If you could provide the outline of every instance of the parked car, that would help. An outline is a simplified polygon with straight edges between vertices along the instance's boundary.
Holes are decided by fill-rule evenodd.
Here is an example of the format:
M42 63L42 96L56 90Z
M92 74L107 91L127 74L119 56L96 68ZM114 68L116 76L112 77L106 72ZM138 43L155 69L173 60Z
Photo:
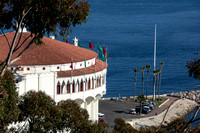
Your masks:
M104 114L102 113L98 113L98 118L104 118Z
M154 104L151 102L152 103L148 102L144 102L146 103L142 103L142 106L146 106L150 107L151 110L155 109L154 108Z
M142 106L142 108L141 113L146 114L150 112L151 112L151 110L149 106ZM136 110L135 108L136 112L136 113L140 113L140 106L136 106Z
M137 114L140 113L140 106L136 106L135 110Z
M143 106L142 111L143 114L147 114L147 113L151 112L151 110L149 106Z
M130 114L135 115L136 114L136 110L135 109L131 109L129 112Z
M102 113L98 113L98 121L104 124L106 124L106 122L104 120L104 114Z

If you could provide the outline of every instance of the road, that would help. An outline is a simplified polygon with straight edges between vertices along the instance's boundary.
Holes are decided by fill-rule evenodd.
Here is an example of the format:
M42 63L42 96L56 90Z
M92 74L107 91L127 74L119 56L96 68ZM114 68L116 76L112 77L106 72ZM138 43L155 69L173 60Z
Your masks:
M109 100L100 100L99 103L99 112L105 114L105 121L109 126L109 131L111 131L114 126L114 119L117 118L121 118L125 120L137 118L148 117L158 114L159 114L169 107L172 102L178 98L172 97L167 97L169 100L159 108L160 107L155 106L155 109L153 110L148 114L144 114L138 115L140 114L134 115L129 114L129 110L132 108L135 108L140 103L124 100L125 101Z

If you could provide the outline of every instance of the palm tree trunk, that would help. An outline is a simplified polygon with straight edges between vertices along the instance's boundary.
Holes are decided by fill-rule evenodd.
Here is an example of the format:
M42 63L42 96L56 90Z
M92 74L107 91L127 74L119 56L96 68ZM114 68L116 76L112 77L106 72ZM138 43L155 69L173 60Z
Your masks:
M159 74L157 72L157 76L156 87L156 95L159 95L158 94L158 84ZM157 96L156 97L157 100Z
M153 101L155 101L155 87L156 77L154 72L153 86Z
M142 95L144 95L144 72L142 72Z
M134 100L135 98L136 85L137 75L135 72L135 78L134 91Z
M148 83L148 71L147 69L147 74L146 87L146 98L147 100L147 95Z
M142 102L140 100L140 115L142 111Z
M159 93L158 91L159 95L158 97L160 100L160 92L161 80L161 74L162 68L160 69L159 80Z

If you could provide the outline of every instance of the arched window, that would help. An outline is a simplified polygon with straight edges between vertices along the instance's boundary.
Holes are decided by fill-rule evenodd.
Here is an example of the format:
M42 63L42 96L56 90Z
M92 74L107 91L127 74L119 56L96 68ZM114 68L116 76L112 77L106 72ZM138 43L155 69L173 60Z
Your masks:
M100 75L99 82L99 86L101 86L101 79L102 79Z
M68 81L67 86L67 93L70 93L70 83Z
M81 93L83 90L83 81L81 81L80 88Z
M72 87L72 93L76 92L75 91L75 82L73 82Z
M61 89L60 84L58 81L57 86L57 94L60 94L60 87Z

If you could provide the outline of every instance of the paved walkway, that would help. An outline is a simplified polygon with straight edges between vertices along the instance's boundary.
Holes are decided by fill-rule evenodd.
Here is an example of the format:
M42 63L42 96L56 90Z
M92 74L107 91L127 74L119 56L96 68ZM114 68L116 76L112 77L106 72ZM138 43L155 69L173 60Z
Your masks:
M121 101L121 102L113 100L100 100L99 105L99 112L105 114L105 121L109 126L109 131L111 131L114 126L114 119L117 118L121 118L125 120L137 118L147 117L154 116L156 113L159 114L169 107L171 103L177 99L179 98L171 97L167 97L169 100L159 108L159 107L156 106L154 110L148 114L134 115L129 114L129 110L132 108L136 108L135 107L140 104L139 103L128 101Z

